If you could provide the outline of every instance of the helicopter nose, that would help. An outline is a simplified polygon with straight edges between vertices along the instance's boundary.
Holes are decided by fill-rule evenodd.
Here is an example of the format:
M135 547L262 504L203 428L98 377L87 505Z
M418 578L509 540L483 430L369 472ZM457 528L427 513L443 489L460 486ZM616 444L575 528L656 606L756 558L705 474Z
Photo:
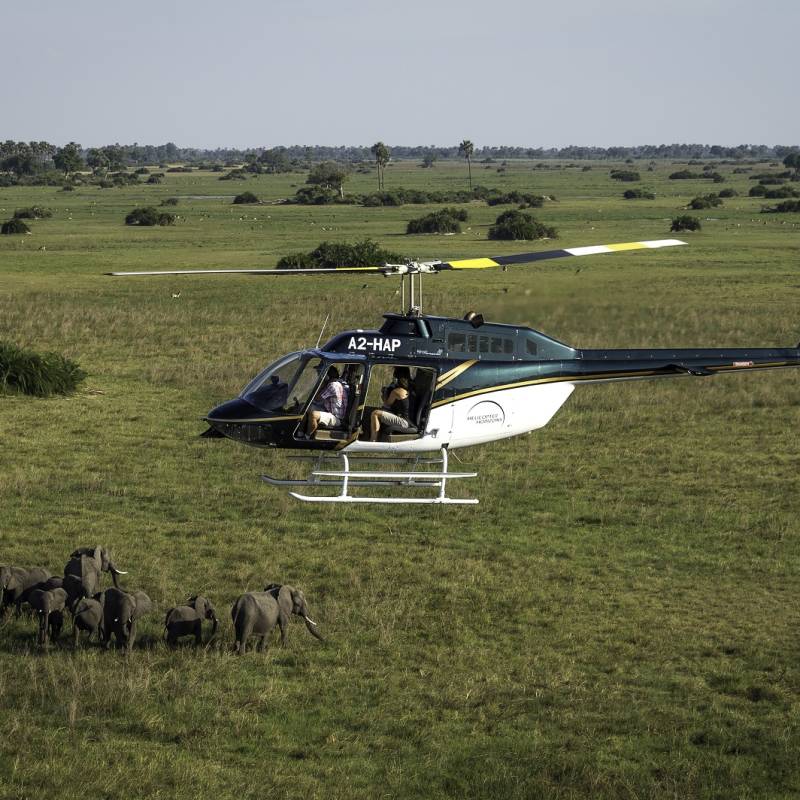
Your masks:
M218 406L208 413L206 419L210 424L225 422L247 422L255 418L263 417L263 414L254 406L241 398L238 398L228 401Z
M212 433L203 435L222 436L248 444L262 445L271 444L269 426L259 423L265 417L262 412L250 403L240 398L236 398L218 406L208 413L205 419L210 424Z

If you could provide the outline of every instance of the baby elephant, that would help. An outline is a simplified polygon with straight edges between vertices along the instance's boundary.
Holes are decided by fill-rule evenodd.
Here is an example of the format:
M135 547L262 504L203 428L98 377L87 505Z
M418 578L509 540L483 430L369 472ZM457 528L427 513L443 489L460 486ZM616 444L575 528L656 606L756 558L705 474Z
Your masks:
M54 588L49 590L41 589L35 589L28 596L27 601L38 615L39 625L38 643L47 648L50 636L56 641L60 635L63 624L63 615L66 604L67 594L63 588Z
M240 654L245 654L247 641L250 636L260 637L260 650L265 651L269 636L277 624L280 628L282 645L286 645L288 624L291 614L302 616L310 633L318 639L324 641L323 637L316 631L317 624L308 615L308 607L302 591L287 585L269 584L264 592L251 592L241 595L234 603L231 614L235 630L235 651Z
M74 608L73 623L73 645L76 649L80 644L80 631L88 632L87 640L90 640L93 634L97 633L100 640L103 636L102 629L103 614L102 593L98 593L92 598L82 598Z
M212 630L210 640L215 636L217 630L218 622L214 608L210 601L201 596L195 596L189 599L189 604L172 608L167 612L165 620L165 630L167 641L170 645L174 645L179 637L194 635L196 645L202 645L202 623L204 619L212 621Z

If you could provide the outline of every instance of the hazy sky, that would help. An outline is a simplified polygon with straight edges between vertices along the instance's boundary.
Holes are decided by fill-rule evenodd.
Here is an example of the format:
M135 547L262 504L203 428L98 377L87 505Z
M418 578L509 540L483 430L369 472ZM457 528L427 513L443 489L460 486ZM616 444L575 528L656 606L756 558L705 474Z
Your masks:
M2 0L0 48L0 139L44 139L60 145L73 139L87 146L132 142L202 147L307 144L455 144L467 137L478 146L506 144L532 146L657 144L674 142L800 144L796 49L800 18L799 0L671 0L527 1L379 0L136 0L124 3L111 0L40 0L32 4Z

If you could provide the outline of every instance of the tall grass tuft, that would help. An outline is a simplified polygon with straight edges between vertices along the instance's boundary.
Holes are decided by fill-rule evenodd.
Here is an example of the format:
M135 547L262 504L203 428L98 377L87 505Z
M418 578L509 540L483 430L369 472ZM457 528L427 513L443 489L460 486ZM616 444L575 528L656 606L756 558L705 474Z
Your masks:
M80 382L88 375L74 362L57 353L40 354L20 348L12 343L0 341L0 393L18 393L42 397L50 396L55 394L66 395L75 391Z

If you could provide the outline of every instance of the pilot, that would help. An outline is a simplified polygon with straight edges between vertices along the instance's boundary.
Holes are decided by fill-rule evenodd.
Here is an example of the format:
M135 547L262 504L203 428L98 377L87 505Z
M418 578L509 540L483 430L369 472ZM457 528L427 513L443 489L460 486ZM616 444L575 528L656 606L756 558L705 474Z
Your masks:
M394 375L394 384L384 388L390 390L384 399L384 408L373 410L370 416L370 442L376 442L382 425L401 431L410 427L410 373L408 368L396 368Z
M342 426L348 403L349 387L340 377L336 367L330 366L326 375L326 384L307 414L305 436L301 434L298 438L314 438L318 427L333 428Z

